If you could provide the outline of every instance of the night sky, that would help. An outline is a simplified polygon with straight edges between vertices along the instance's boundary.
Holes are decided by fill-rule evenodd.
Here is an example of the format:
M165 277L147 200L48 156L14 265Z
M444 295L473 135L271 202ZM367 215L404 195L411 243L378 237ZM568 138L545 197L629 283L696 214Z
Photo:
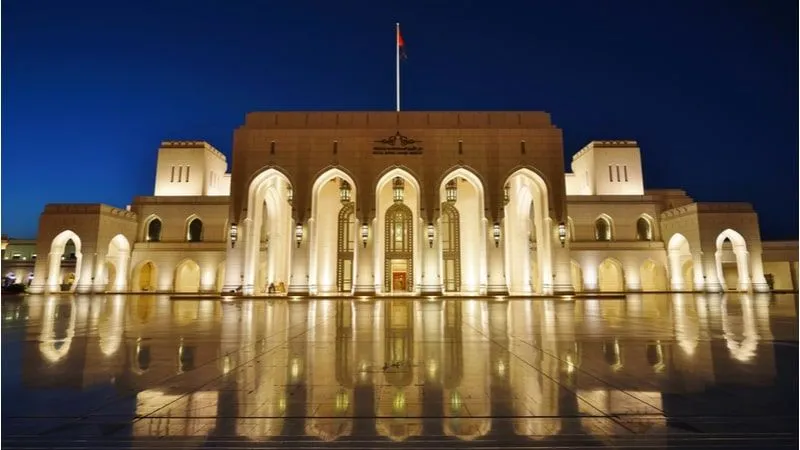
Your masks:
M58 202L102 202L123 208L136 195L152 195L158 143L169 139L206 140L231 158L232 131L253 110L394 110L395 22L400 21L408 55L403 67L403 110L545 110L564 132L565 162L591 139L634 139L641 143L646 188L684 188L697 201L745 201L755 204L764 239L797 238L798 220L798 5L792 0L575 1L305 1L47 1L13 0L2 2L2 232L13 237L34 237L43 205Z

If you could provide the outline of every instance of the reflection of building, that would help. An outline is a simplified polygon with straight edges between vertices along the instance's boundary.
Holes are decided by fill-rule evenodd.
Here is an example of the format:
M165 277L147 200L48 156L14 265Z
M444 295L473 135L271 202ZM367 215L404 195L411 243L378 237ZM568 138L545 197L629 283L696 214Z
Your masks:
M138 438L165 437L207 439L236 436L256 442L297 437L326 441L352 439L403 441L419 436L464 440L547 440L565 436L607 440L620 431L616 421L648 420L648 427L666 427L664 416L671 415L663 396L674 393L683 398L701 394L716 384L770 386L775 382L776 363L773 351L771 314L782 324L797 319L793 303L769 306L769 295L681 295L648 298L644 295L631 295L627 300L586 302L443 300L430 301L330 300L224 303L187 301L171 302L164 296L32 298L28 306L4 305L4 313L25 306L30 317L28 334L40 336L39 342L25 347L22 383L28 387L83 388L111 383L121 394L138 393L129 413L138 417L131 431ZM72 373L74 380L56 375Z
M203 292L240 289L246 294L265 294L273 284L278 292L297 294L493 294L568 293L574 291L767 291L758 216L747 203L697 203L680 190L645 190L639 145L632 141L593 141L573 156L569 173L563 169L562 133L544 112L360 112L272 113L248 113L244 125L234 132L234 164L229 174L226 157L206 142L164 141L159 150L154 195L136 198L126 211L102 205L47 205L41 217L33 291L59 291L60 258L69 242L76 247L74 288L81 292L152 291ZM797 256L786 255L795 267L778 267L781 286L796 289ZM776 255L786 246L774 243L766 248Z

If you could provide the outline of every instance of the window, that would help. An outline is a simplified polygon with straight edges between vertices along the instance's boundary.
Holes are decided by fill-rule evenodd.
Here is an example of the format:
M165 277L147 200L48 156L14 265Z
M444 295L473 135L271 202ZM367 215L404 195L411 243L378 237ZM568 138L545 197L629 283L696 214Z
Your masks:
M181 182L182 178L182 172L183 166L179 166L178 169L178 182Z
M620 180L621 182L620 175L620 169L619 165L616 165L616 175L618 183Z
M187 232L187 241L192 242L198 242L202 241L202 237L203 225L201 220L195 217L189 224Z
M31 259L34 260L38 259L37 258L37 253L36 255L35 253L31 255Z
M613 182L612 166L610 165L608 166L609 180L611 182Z
M623 165L624 177L625 182L628 182L628 176L627 165L625 165L624 167Z
M14 253L12 257L13 260L18 260L22 259L22 257L20 253Z
M636 239L640 241L652 241L652 228L649 221L645 217L640 217L636 223Z
M611 227L609 222L606 218L602 217L595 220L595 237L597 241L611 241Z
M190 166L186 166L186 182L189 182L190 176Z
M158 218L155 218L150 221L148 225L147 230L146 240L152 242L159 242L161 237L161 233L162 223Z
M352 275L355 243L354 239L355 233L355 227L354 202L347 202L341 209L338 216L337 261L337 290L340 292L349 292L352 288Z
M171 169L171 175L170 182L174 182L175 176L175 166L172 166Z

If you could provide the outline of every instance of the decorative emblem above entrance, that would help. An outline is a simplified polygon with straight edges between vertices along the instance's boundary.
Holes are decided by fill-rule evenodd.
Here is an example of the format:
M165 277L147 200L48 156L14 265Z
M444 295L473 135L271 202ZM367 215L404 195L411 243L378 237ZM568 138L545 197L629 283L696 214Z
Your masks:
M373 142L380 145L373 146L373 154L394 155L406 155L421 154L423 149L421 146L417 145L420 141L403 136L398 130L396 134L386 138L375 141Z

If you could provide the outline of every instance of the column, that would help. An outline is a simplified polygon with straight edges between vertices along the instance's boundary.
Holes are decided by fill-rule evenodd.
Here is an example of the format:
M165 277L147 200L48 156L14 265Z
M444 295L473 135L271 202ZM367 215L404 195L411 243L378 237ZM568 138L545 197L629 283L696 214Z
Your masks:
M239 233L241 240L232 245L228 244L226 250L225 271L222 290L224 294L235 291L242 285L245 253L244 248L246 244L245 234L240 228Z
M77 256L76 266L77 283L76 292L81 293L90 293L92 289L93 279L95 272L95 262L96 254L93 249L88 248L84 248L82 254Z
M670 285L671 290L676 291L681 291L685 289L685 281L683 277L681 261L681 256L679 252L670 251L668 254Z
M367 221L358 224L358 233L356 257L357 268L354 283L354 295L361 296L375 296L375 272L374 268L375 252L375 239L374 222ZM365 247L361 237L361 225L366 224L368 228L368 236Z
M294 249L291 256L291 264L290 281L287 294L297 296L309 296L309 249L308 226L305 225L302 239L299 246Z
M496 245L493 236L493 225L488 227L485 237L487 241L487 255L488 277L487 295L509 295L508 287L505 272L504 256L503 249L505 236L501 235L499 245ZM501 230L504 228L501 224Z
M697 251L692 253L692 257L694 284L694 291L705 291L705 283L706 279L704 274L703 257L703 251Z
M550 240L551 238L551 247L553 255L553 293L556 294L570 295L574 294L574 287L571 277L572 273L571 266L571 261L569 251L569 242L567 238L563 247L558 236L558 227L551 227Z
M713 293L718 293L723 291L722 286L718 277L718 265L717 263L718 259L716 253L712 253L708 254L703 254L699 264L702 265L704 280L704 287L706 292Z
M48 293L59 292L60 288L59 286L60 282L59 278L60 274L61 258L62 254L54 252L48 254L46 281L42 284L44 284Z
M123 253L118 256L117 261L117 269L116 278L114 284L115 290L120 291L129 291L131 290L128 285L128 281L130 273L129 265L130 263L130 253Z
M762 253L759 251L755 251L750 254L750 266L752 269L752 287L755 292L769 292L769 286L764 275L763 266Z
M422 260L423 264L420 291L422 295L442 295L442 282L439 268L440 268L439 260L440 244L438 239L440 230L438 226L434 231L434 238L432 247L429 243L427 225L423 228L422 253Z
M749 253L745 250L741 250L735 253L737 263L738 283L737 290L741 292L749 292L751 287L750 285L749 262Z

